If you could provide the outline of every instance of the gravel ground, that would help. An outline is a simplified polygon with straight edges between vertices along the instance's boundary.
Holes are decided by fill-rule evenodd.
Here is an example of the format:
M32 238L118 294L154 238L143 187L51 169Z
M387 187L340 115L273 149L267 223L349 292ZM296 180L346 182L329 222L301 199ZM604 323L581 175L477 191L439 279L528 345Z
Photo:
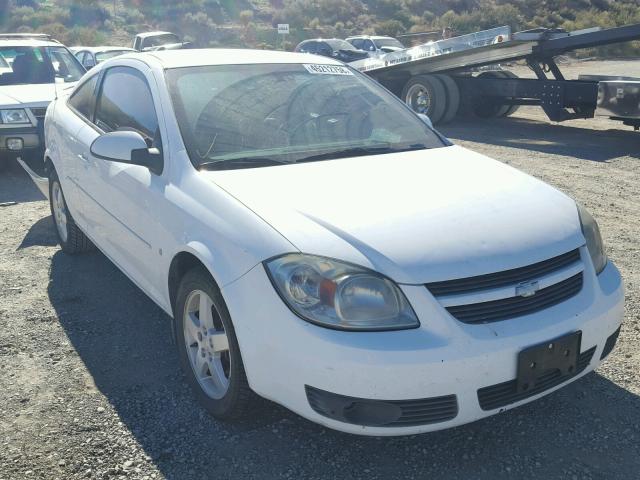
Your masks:
M561 188L586 206L600 222L610 258L618 265L626 281L626 317L618 347L598 371L535 403L460 428L418 436L397 438L361 438L324 429L266 401L257 407L254 418L235 424L216 423L197 406L180 372L167 317L99 252L71 258L56 247L49 206L18 167L0 175L0 201L18 204L0 207L0 480L17 479L133 478L137 479L268 478L504 478L621 479L638 478L640 467L640 310L639 305L640 135L605 119L550 125L536 109L520 109L515 118L480 122L463 122L441 129L458 143L497 158Z

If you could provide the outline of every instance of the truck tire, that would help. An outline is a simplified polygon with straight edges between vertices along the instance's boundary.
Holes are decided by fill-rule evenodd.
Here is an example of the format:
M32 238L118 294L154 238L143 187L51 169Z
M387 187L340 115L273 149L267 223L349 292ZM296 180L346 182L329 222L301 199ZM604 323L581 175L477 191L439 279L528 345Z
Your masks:
M509 107L503 116L507 117L513 115L520 107L520 105L509 105ZM518 78L518 76L512 72L504 70L499 72L504 78Z
M473 106L473 110L476 116L483 118L492 118L504 116L509 109L511 105L505 105L497 99L489 97L478 97L474 99ZM484 77L499 78L505 78L502 74L502 72L496 71L486 71L479 74L478 78Z
M433 75L420 75L411 78L404 87L401 99L416 112L427 115L431 120L433 124L437 124L442 118L447 104L447 97L445 88L443 84L438 78Z
M67 207L61 185L57 175L54 169L52 169L49 178L49 194L51 211L59 244L64 252L70 254L75 254L89 251L94 249L93 243L86 236L75 223Z
M455 81L448 75L439 74L434 76L442 82L446 91L446 99L447 101L445 111L441 120L440 123L448 123L454 119L457 114L460 104L460 91Z

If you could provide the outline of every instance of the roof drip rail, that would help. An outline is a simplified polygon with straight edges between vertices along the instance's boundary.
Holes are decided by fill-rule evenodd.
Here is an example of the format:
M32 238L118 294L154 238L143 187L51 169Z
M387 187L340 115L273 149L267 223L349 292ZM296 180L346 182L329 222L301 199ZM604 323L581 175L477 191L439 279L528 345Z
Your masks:
M54 39L53 39L51 35L42 33L0 33L0 40L38 40L51 41L61 43Z

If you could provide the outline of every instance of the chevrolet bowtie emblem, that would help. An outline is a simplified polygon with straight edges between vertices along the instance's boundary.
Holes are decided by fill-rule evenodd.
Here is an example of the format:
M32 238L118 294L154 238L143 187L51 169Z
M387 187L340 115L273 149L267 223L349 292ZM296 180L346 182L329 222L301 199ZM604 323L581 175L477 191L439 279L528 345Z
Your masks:
M538 281L532 281L528 282L524 282L516 286L516 296L525 297L530 297L536 294L536 292L540 289Z

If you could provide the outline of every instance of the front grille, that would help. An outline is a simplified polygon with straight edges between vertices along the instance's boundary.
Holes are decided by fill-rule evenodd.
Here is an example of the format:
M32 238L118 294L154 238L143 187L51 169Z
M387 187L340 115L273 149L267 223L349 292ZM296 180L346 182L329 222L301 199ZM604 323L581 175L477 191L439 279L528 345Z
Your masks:
M525 399L543 392L556 386L564 382L585 370L588 366L595 352L596 348L595 346L580 354L578 359L576 371L573 375L567 376L562 376L559 370L550 371L539 378L534 388L527 391L518 393L517 386L517 380L513 380L487 387L479 389L477 393L480 405L483 410L490 410L502 407Z
M470 324L487 323L534 313L562 302L577 294L581 290L583 283L583 273L581 272L572 277L540 290L530 297L512 297L485 302L447 307L447 311L459 321Z
M462 293L466 293L518 284L522 282L541 277L560 270L580 260L580 254L578 248L571 251L544 261L527 266L495 273L446 281L434 282L425 285L434 296L442 296Z
M447 421L456 417L458 413L457 395L451 395L411 400L378 400L350 397L328 392L309 386L305 386L307 398L311 408L319 414L339 421L358 425L384 427L405 427L437 423Z
M616 344L620 331L621 327L619 327L614 333L607 338L603 351L600 358L601 360L608 356L613 350Z

